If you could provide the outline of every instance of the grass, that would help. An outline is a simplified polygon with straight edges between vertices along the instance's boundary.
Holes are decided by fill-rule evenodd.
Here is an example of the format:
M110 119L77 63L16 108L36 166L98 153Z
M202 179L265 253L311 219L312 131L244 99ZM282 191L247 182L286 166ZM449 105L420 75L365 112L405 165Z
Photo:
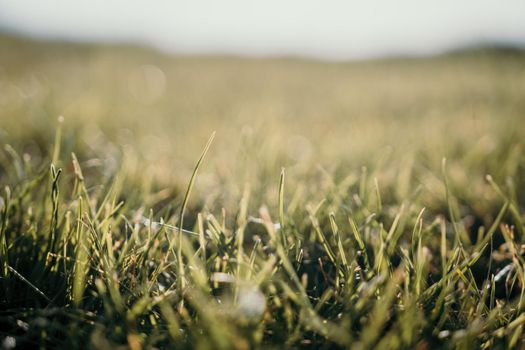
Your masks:
M125 47L45 43L4 36L0 38L0 177L2 185L0 243L0 335L3 347L42 348L178 348L223 349L274 348L503 349L524 347L525 206L525 56L520 52L488 50L416 59L395 59L346 63L325 63L294 59L244 59L229 57L173 57L149 50Z

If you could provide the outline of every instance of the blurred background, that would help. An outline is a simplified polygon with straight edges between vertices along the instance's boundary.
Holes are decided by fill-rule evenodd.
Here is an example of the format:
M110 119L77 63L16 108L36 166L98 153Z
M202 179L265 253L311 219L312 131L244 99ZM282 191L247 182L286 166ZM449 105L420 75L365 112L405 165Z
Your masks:
M259 1L226 0L220 1L199 0L195 1L163 0L152 2L143 0L83 1L53 0L43 6L39 0L8 1L1 0L0 5L0 22L2 28L37 37L73 41L104 42L124 42L153 46L171 52L190 54L227 54L257 56L305 56L340 60L398 55L412 55L433 54L466 46L501 44L523 46L525 42L525 5L520 0L511 0L500 3L483 0L424 2L414 0L361 2L336 0L324 1L277 0Z
M61 166L70 166L70 152L75 150L95 187L101 176L110 179L120 173L134 186L151 195L152 203L183 190L204 143L214 129L218 136L200 178L197 198L205 198L216 207L236 207L245 183L250 181L258 203L274 203L280 168L286 166L293 194L320 198L336 182L346 178L351 185L367 170L371 187L375 177L384 189L384 201L403 201L419 186L426 188L425 205L434 206L434 199L443 197L439 174L442 157L448 157L453 181L466 201L479 197L487 172L497 179L516 174L523 168L522 143L525 115L525 4L521 1L453 1L427 2L407 0L393 2L315 1L131 1L0 0L0 140L16 149L29 166L39 167L49 155L60 115L65 117ZM13 155L3 152L2 157L8 160Z

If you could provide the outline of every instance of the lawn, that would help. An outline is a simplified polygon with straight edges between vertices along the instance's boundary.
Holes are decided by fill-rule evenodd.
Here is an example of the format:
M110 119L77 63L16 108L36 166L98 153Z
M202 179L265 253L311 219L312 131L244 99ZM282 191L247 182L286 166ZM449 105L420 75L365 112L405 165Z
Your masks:
M525 341L525 53L505 48L470 49L427 58L396 58L349 62L324 62L295 58L193 57L128 46L41 42L1 35L0 46L0 340L3 348L128 349L180 348L217 349L345 348L360 349L524 349Z

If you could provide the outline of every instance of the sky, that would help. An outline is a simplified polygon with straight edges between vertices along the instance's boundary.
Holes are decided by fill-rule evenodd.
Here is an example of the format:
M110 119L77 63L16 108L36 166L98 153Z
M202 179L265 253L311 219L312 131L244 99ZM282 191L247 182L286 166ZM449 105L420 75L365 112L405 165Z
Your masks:
M484 43L510 43L525 46L525 0L444 0L438 1L416 0L365 1L339 0L110 0L0 0L0 27L36 37L88 42L127 42L150 45L169 51L190 54L231 54L255 56L288 55L336 59L368 58L389 55L422 55L438 53L463 46Z

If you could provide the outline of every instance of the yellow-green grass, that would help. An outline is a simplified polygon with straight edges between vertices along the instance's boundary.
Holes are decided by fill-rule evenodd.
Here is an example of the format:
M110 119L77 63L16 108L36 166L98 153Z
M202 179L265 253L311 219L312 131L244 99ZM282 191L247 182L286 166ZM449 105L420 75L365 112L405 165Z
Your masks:
M523 346L525 260L521 257L525 236L525 55L518 51L493 49L461 52L430 58L405 58L345 63L312 61L293 58L272 59L173 56L135 47L46 43L4 36L0 37L0 177L2 188L0 245L0 336L25 347L234 348L506 348Z

